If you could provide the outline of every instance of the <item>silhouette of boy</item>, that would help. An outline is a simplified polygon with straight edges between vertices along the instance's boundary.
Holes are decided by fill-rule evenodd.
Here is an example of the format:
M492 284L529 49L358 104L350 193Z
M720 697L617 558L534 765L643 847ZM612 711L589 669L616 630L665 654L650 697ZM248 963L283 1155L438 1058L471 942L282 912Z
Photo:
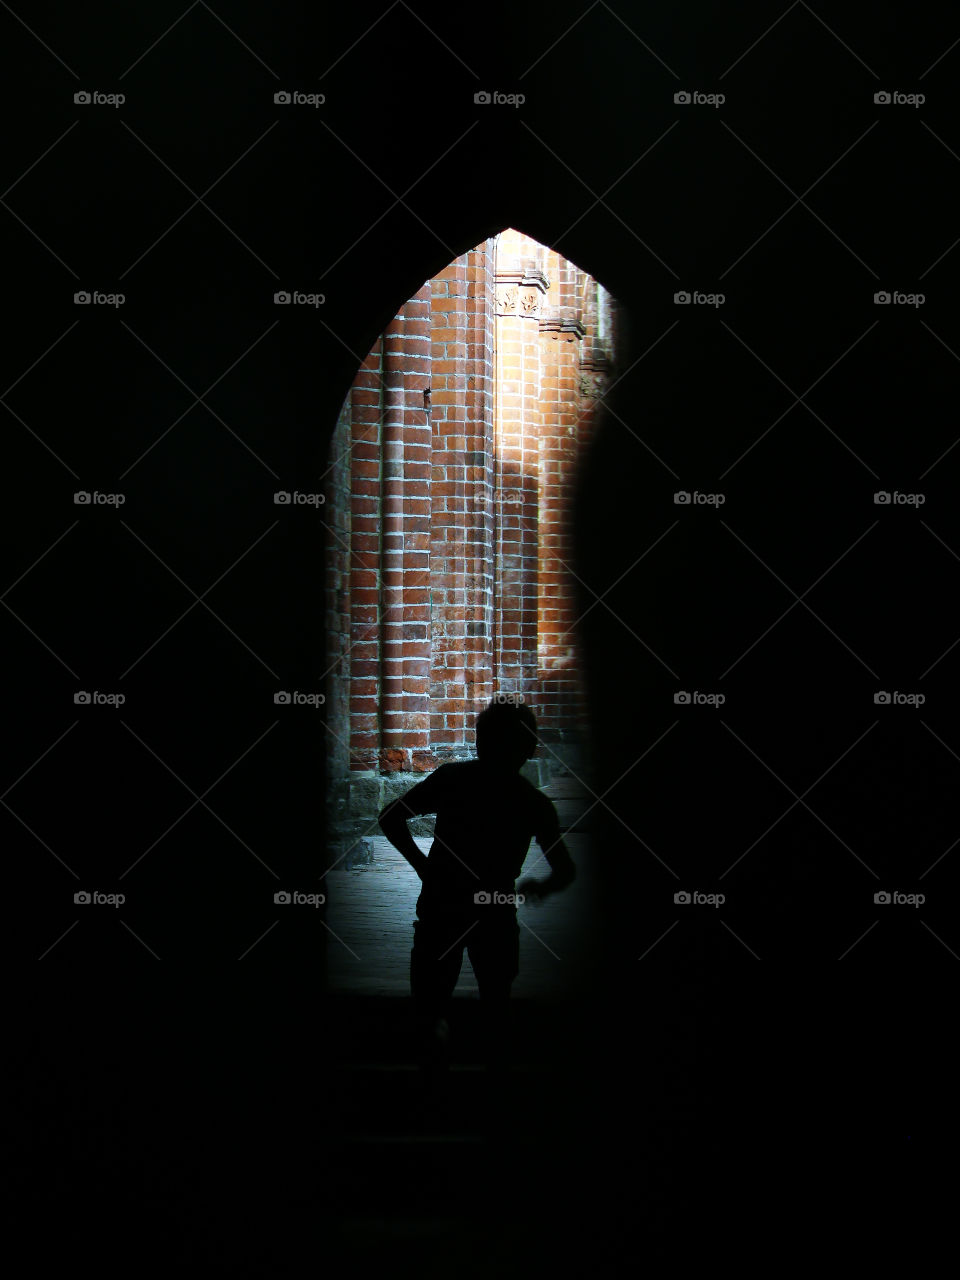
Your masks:
M476 721L476 759L443 764L379 814L380 829L420 876L423 886L417 902L411 963L411 987L426 1061L442 1066L449 1029L445 1016L461 969L464 946L474 970L486 1024L488 1069L506 1066L506 1015L510 989L519 969L519 933L515 894L535 903L568 886L575 879L576 869L561 836L556 808L549 798L518 772L535 753L538 739L535 715L528 706L494 699ZM421 852L405 824L411 816L436 813L434 840L428 857ZM552 871L547 879L525 878L516 885L531 839L535 838Z

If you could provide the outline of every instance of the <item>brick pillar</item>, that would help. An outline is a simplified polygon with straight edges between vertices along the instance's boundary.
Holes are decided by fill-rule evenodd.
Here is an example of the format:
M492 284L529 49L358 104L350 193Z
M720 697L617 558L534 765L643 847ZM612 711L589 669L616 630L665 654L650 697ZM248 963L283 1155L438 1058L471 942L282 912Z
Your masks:
M514 231L504 231L498 240L496 282L496 508L498 513L497 546L497 616L499 624L495 645L497 691L535 695L525 700L536 703L538 606L538 510L541 373L539 324L542 302L549 284L534 256L540 246Z
M474 716L493 691L492 627L493 623L493 241L487 241L454 261L431 282L432 396L431 634L432 638L431 705L431 742L435 758L464 755L474 742Z
M349 673L349 767L352 772L369 771L376 767L379 744L378 691L380 638L379 626L381 555L379 530L381 494L381 382L383 341L382 337L367 356L352 386L350 397L350 498L349 617L350 628Z
M429 676L430 672L430 429L428 401L431 359L429 334L431 289L428 282L408 301L385 332L383 342L383 425L381 639L381 734L379 766L383 773L427 767L430 726Z

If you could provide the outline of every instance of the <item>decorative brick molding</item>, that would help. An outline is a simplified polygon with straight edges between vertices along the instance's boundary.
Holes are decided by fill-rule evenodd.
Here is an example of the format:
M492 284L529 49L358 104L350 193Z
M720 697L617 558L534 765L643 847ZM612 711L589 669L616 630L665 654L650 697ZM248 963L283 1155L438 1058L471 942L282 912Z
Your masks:
M549 282L542 272L537 269L525 270L498 270L496 274L496 286L495 311L497 316L515 316L534 318L540 318L543 299L549 288Z

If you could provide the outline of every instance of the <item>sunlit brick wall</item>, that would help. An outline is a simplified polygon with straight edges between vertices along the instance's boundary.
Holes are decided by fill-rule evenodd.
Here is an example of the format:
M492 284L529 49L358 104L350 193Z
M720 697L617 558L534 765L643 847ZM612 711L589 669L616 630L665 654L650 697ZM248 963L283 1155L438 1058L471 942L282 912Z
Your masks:
M368 794L378 803L385 787L475 751L474 717L496 692L518 696L535 709L545 745L572 741L584 720L577 666L570 507L577 464L594 430L598 403L614 365L616 310L608 295L588 274L517 230L507 230L455 259L403 306L361 366L331 445L331 462L350 445L348 461L333 466L325 482L329 528L343 544L328 551L326 596L332 660L340 656L327 698L331 727L349 750L349 770L355 778L382 779ZM333 754L335 773L348 768L343 747Z
M538 597L539 464L542 410L539 322L547 283L540 266L543 250L537 243L514 231L505 231L498 240L496 268L496 397L495 420L497 534L496 538L496 636L495 659L499 691L521 695L536 708Z

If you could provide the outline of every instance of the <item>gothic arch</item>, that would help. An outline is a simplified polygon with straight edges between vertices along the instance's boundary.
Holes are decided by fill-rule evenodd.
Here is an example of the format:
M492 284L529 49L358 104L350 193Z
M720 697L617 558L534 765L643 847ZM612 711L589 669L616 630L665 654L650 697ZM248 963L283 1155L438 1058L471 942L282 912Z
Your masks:
M496 694L524 699L537 713L542 747L527 769L541 785L579 755L586 727L574 636L576 592L569 571L572 537L568 516L577 465L596 428L598 399L612 376L620 308L590 274L524 233L510 227L475 244L442 267L402 304L367 354L346 395L330 442L325 479L327 542L324 572L327 647L328 805L334 858L370 829L379 806L446 759L471 756L475 714Z

